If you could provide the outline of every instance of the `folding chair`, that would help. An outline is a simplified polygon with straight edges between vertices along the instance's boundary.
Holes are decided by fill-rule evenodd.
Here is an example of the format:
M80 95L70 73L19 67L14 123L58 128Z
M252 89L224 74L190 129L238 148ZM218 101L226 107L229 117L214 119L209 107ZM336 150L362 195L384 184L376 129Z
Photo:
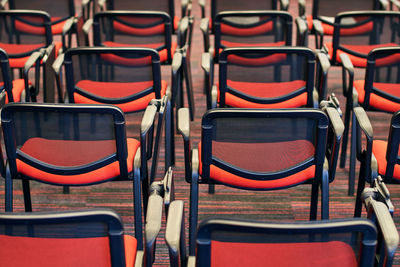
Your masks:
M10 10L6 11L0 10L0 21L2 21L0 28L0 48L4 50L9 56L9 65L12 70L16 69L20 70L20 77L24 76L27 77L29 68L24 71L24 67L27 63L32 66L35 62L43 68L43 88L44 100L48 102L54 102L54 78L49 70L56 55L62 46L61 42L53 42L52 34L50 26L51 20L48 14L42 11ZM37 87L35 92L31 96L35 98L40 89ZM29 57L36 52L35 59ZM37 74L39 70L39 66L35 67ZM39 79L38 73L35 78ZM33 60L30 62L27 60Z
M320 110L314 109L231 109L223 108L210 110L203 116L202 125L201 141L197 149L190 150L190 133L187 109L180 109L178 125L184 140L185 164L185 177L191 188L190 201L189 237L190 255L194 255L194 240L197 223L199 184L222 184L227 186L249 190L261 190L265 191L282 189L305 183L312 183L312 189L310 219L314 220L317 216L318 192L321 186L321 219L328 219L329 215L328 190L329 184L334 178L338 151L343 125L335 108L331 107L323 107L327 114ZM327 146L328 127L330 144ZM324 165L326 157L329 163Z
M143 242L142 228L135 228L135 237L125 234L122 220L118 214L108 209L92 209L92 210L53 212L13 213L0 213L0 240L3 245L0 251L2 265L13 266L127 266L143 266L144 256L155 251L148 250L144 251ZM146 262L146 266L152 265ZM141 218L141 214L134 214L137 215Z
M112 181L129 181L133 183L134 206L136 214L141 214L141 194L143 194L143 205L145 212L147 207L149 177L148 173L148 160L152 158L152 172L156 170L158 154L158 148L153 146L154 132L159 135L160 125L165 118L168 99L155 100L150 103L143 116L141 127L140 140L126 137L124 113L117 107L109 105L50 104L33 104L11 103L6 105L3 109L1 115L7 157L6 168L6 211L12 211L13 193L13 180L18 179L22 180L24 197L25 211L32 211L29 180L33 180L54 185L65 186L76 186L89 185ZM158 125L154 123L157 113L163 114L158 119Z
M344 94L347 98L346 102L345 129L341 158L341 166L345 167L346 151L349 133L351 132L350 161L349 188L349 194L353 194L354 190L356 151L356 146L359 146L360 138L359 132L356 128L354 108L361 105L365 110L370 111L392 113L400 109L400 99L397 90L400 85L399 81L400 61L400 47L388 47L384 48L378 48L374 49L368 54L367 61L365 80L354 80L354 69L351 61L344 57L343 72L344 82L343 80ZM350 130L350 120L352 120L352 127Z
M160 11L165 12L169 15L173 22L172 25L173 25L172 30L174 33L178 30L181 19L190 14L191 10L191 0L180 0L181 13L179 17L175 11L175 4L173 0L160 0L151 2L143 0L137 0L133 2L129 1L117 0L99 0L97 2L100 7L100 10L105 11L119 10L150 11Z
M374 179L379 176L381 177L383 182L387 184L398 184L400 180L400 169L399 164L400 162L398 153L399 147L400 134L398 128L400 125L400 111L395 112L391 120L388 138L388 140L373 140L373 129L364 109L361 107L355 107L354 110L356 127L361 129L363 136L365 136L365 145L361 147L361 141L358 142L357 147L357 158L360 162L360 169L355 210L355 216L358 217L361 215L361 194L367 182L374 186ZM387 190L382 190L387 197L389 197L389 194Z
M210 69L205 67L209 59L203 55L203 65L205 72L207 104L207 108L224 107L255 108L281 108L304 107L318 107L319 100L326 99L326 83L328 71L330 66L329 61L323 53L316 54L311 50L307 48L293 47L255 47L245 48L228 48L222 51L219 57L219 83L210 87ZM322 74L320 79L315 84L314 79L316 64Z
M387 10L388 2L384 0L355 0L350 2L343 0L338 1L322 0L313 0L312 3L311 14L306 15L306 0L298 0L299 19L296 19L297 33L303 41L297 45L307 46L307 42L306 39L309 32L315 34L316 48L322 48L323 40L318 40L324 36L332 36L334 31L334 20L336 15L342 12L368 10Z
M161 100L164 96L173 97L177 94L179 80L178 73L180 66L176 66L178 71L172 74L171 84L169 86L167 81L161 79L160 56L154 49L145 48L111 47L87 47L69 49L66 53L60 56L53 65L57 75L58 95L62 96L64 92L61 85L61 67L65 66L66 84L66 90L67 96L65 100L70 103L91 104L112 104L121 108L124 113L132 113L145 110L152 99L157 99ZM171 131L174 128L172 108L168 107L168 115L165 129L166 147L166 151L170 151L172 155L166 155L166 168L171 165L171 161L174 161L174 140ZM157 136L157 147L159 141ZM154 180L154 175L150 180ZM60 102L64 100L61 97Z
M53 1L47 0L43 1L15 0L8 0L3 2L3 6L7 2L10 10L20 9L27 10L39 10L47 12L51 17L51 29L53 36L58 35L62 36L63 44L63 48L64 52L66 49L71 47L71 35L77 33L76 25L83 25L83 21L89 18L84 16L88 13L90 7L89 5L90 1L83 1L81 4L82 11L79 15L77 11L76 13L75 4L73 0L66 0L58 1L56 6ZM79 40L77 37L78 47L79 45ZM79 22L79 20L83 20Z
M178 244L185 238L181 234L184 228L183 211L183 204L174 202L171 206L166 229L166 240L170 253L170 265L174 267L181 266L226 266L229 262L229 266L310 266L310 263L314 266L383 266L388 267L392 266L394 255L399 243L399 235L387 206L376 198L377 192L372 189L363 193L364 201L368 214L368 219L355 218L351 219L329 220L314 222L272 223L212 218L207 219L199 225L196 238L196 254L187 258L180 256L181 249Z

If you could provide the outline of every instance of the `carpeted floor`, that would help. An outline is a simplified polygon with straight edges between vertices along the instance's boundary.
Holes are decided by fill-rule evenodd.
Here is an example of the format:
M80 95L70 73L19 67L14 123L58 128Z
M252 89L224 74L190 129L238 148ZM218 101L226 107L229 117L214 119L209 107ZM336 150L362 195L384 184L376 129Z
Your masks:
M258 192L244 191L217 186L215 195L207 194L207 186L201 186L199 211L200 219L210 216L222 216L248 218L267 221L281 221L308 220L310 192L311 187L307 184L290 189L268 192ZM71 188L71 193L67 195L62 194L62 188L36 183L32 183L33 210L53 210L76 209L96 207L106 207L115 209L123 218L128 233L133 233L132 202L132 184L125 182L117 182L87 187ZM197 145L200 135L200 118L205 111L205 95L203 95L203 73L200 66L201 54L203 50L201 33L199 29L200 15L200 9L196 0L193 6L193 14L195 19L191 65L192 69L196 108L195 120L191 124L191 134L193 145ZM330 185L330 218L347 218L352 217L355 197L347 195L348 162L345 169L338 169L335 181ZM186 220L188 218L189 186L184 180L183 146L180 136L176 135L176 164L174 168L174 175L176 191L176 199L180 199L185 201ZM374 113L370 116L374 129L374 135L378 138L387 138L390 115ZM335 92L344 107L344 100L341 90L341 71L337 66L330 69L328 87L330 92ZM164 239L164 223L162 232L157 242L156 266L168 266L168 257ZM19 181L15 186L14 194L15 198L14 203L15 210L23 211L22 193ZM395 207L400 207L400 187L395 185L388 185ZM137 118L129 119L128 136L137 136ZM4 180L0 178L0 209L4 211ZM290 12L293 16L297 16L297 3L291 2ZM397 209L394 216L398 229L400 229L399 209ZM165 77L169 77L169 70L166 66L163 70ZM400 266L400 256L397 252L396 259L396 266ZM158 178L162 178L162 163L158 173ZM358 69L356 75L362 78L364 74ZM310 39L310 44L315 43ZM307 1L309 7L311 1Z

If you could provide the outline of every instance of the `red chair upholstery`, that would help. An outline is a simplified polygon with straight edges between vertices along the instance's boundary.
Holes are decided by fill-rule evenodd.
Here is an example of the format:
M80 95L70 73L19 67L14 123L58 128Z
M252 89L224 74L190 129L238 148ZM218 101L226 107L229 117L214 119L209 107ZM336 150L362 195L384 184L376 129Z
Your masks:
M317 219L318 190L321 186L322 197L321 206L321 218L325 219L329 218L328 203L328 183L334 179L338 149L343 127L335 108L329 107L326 114L322 111L314 109L234 109L222 108L209 110L202 118L202 127L201 142L198 149L194 149L190 152L189 124L187 110L181 109L179 115L179 130L184 138L185 160L185 180L191 184L189 231L190 255L194 255L194 241L197 224L199 184L221 184L226 186L248 190L261 190L265 191L282 189L306 183L313 183L310 211L310 219ZM323 168L326 151L331 151L328 156L330 168ZM327 139L328 129L334 137L328 144L321 140ZM334 149L326 150L327 146Z

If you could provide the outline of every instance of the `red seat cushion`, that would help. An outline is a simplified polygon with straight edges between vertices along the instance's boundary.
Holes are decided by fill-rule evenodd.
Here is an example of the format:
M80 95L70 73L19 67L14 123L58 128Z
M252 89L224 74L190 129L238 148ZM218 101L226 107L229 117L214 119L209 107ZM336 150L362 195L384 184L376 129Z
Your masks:
M115 140L89 141L57 140L50 140L36 137L28 140L25 143L19 150L40 161L51 165L58 166L68 167L85 165L91 162L99 160L115 152L116 147ZM114 162L99 169L86 173L74 175L62 175L47 173L17 159L17 168L19 173L37 180L57 184L68 184L73 185L88 184L105 181L120 176L119 162ZM137 150L140 146L140 142L131 138L127 138L127 148L128 152L127 161L128 172L133 172L133 160Z
M381 140L374 140L373 143L373 148L372 150L375 157L378 163L378 173L381 175L385 176L386 172L387 163L386 158L387 145L387 141ZM393 179L400 180L400 167L397 163L394 168Z
M106 41L102 44L108 47L144 47L156 49L164 45L163 43L151 44L130 44L118 43L110 41ZM159 51L158 52L160 56L160 62L166 62L168 59L168 53L167 49L161 49L163 50ZM171 45L171 56L173 57L174 54L177 47L177 43L176 42L172 42Z
M84 80L80 80L76 85L76 87L93 94L99 96L111 99L115 98L116 99L133 95L153 86L153 81L145 82L117 83L118 82L103 82ZM153 92L145 96L136 100L129 102L115 105L121 108L125 112L132 112L142 110L146 108L151 100L155 98L155 93ZM99 104L99 102L90 99L80 94L75 92L74 95L74 103L93 104ZM162 80L161 83L161 98L165 95L167 87L167 82Z
M9 63L11 68L23 68L25 64L29 58L31 54L41 48L45 48L44 47L45 44L16 44L0 43L0 48L6 51L9 56L10 54ZM54 42L56 51L56 58L58 54L58 52L62 46L62 42ZM29 52L29 56L19 57L11 57L12 55L25 54Z
M338 241L307 243L245 243L223 242L211 240L211 266L215 267L224 266L236 267L249 266L255 267L262 266L284 267L295 266L304 267L308 266L339 267L353 267L358 266L356 256L351 246L343 242Z
M17 79L12 81L12 93L14 101L15 102L20 102L21 100L21 95L25 88L24 79ZM6 95L5 102L6 103L10 102L9 101L7 96ZM1 81L0 86L3 87L4 85L3 81L2 83Z
M297 140L295 141L264 143L241 143L239 144L233 143L213 142L213 155L221 160L239 168L256 172L264 173L281 171L294 166L314 156L314 148L313 144L306 140ZM242 187L252 189L272 189L293 186L314 178L315 174L315 166L311 166L295 174L283 178L272 180L253 180L232 174L214 165L210 165L210 178L221 183L237 187ZM200 168L199 173L202 174L201 147L201 142L198 147L199 149ZM267 159L265 151L276 151L276 153L268 153Z
M341 44L341 46L352 51L354 51L363 55L363 57L359 57L345 52L339 49L336 54L336 61L341 63L340 55L343 53L347 54L354 66L357 67L365 68L367 64L366 58L370 51L376 48L385 47L397 47L399 44L391 43L385 43L387 44L367 45L347 45ZM398 60L398 56L380 59L377 60L377 65L382 65L389 64ZM328 51L330 59L332 60L333 54L333 48L332 43L326 43L324 44Z
M374 108L380 110L386 111L392 113L400 110L400 103L393 102L389 100L375 94L371 92L370 96L369 105ZM381 91L385 92L396 97L400 98L400 84L386 83L380 83L376 82L372 85ZM363 80L355 80L354 83L354 87L358 94L358 99L359 103L364 103L365 93L364 89L365 81Z
M305 87L306 82L302 80L298 80L287 82L261 83L242 82L227 80L227 86L236 90L244 93L247 95L262 98L272 98L281 97L285 95ZM307 93L305 92L293 98L278 103L268 104L264 104L256 103L248 101L236 96L226 92L225 99L226 105L234 107L259 108L286 108L301 107L307 105ZM219 100L219 94L218 97Z
M0 242L2 246L0 250L1 266L7 266L20 267L24 266L39 267L45 267L56 266L60 267L75 266L82 266L111 267L111 262L109 242L109 237L79 238L47 238L21 237L0 235ZM125 235L124 239L126 266L133 267L136 257L137 243L135 238L131 236Z

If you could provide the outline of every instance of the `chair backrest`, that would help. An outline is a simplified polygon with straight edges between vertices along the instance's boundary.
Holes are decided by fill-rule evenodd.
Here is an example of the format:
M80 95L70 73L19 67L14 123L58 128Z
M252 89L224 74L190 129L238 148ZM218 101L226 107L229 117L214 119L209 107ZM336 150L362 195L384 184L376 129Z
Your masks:
M370 221L363 219L354 219L335 221L305 222L293 223L269 223L215 219L209 219L199 225L196 241L197 252L196 259L196 266L224 266L229 262L229 266L308 266L311 262L315 266L333 266L337 264L344 266L373 266L377 234L376 226Z
M70 49L65 53L64 60L66 75L66 85L70 102L77 103L102 103L118 105L125 112L131 112L144 110L147 106L152 98L160 99L165 93L167 85L165 81L161 82L161 76L160 57L155 49L142 48L91 47L93 48L80 48Z
M92 105L52 104L33 104L11 103L3 108L1 115L8 160L12 177L23 174L31 178L50 183L62 185L87 184L102 182L100 177L87 177L82 181L79 175L101 168L114 162L118 163L118 167L112 171L118 174L113 178L128 179L127 145L124 114L118 107L102 105L96 106ZM41 172L59 175L59 179L48 178ZM106 179L111 179L110 174L104 174Z
M0 47L6 51L10 59L15 58L28 57L34 52L46 47L52 43L53 39L52 40L51 21L50 16L45 12L41 11L25 10L11 10L3 11L3 9L0 13L1 26L0 24Z
M290 46L292 43L292 17L288 12L280 11L235 11L233 12L222 12L217 14L214 22L215 46L215 58L217 59L221 49L229 47L254 46Z
M161 53L160 51L165 50L166 55L161 55L162 58L166 57L167 61L171 63L173 53L171 48L172 44L171 38L172 34L171 17L166 12L147 11L106 11L95 14L93 23L94 45L97 46L131 46L151 48L155 49Z
M329 1L331 0L313 0L312 9L312 15L313 19L317 19L327 24L333 25L333 19L338 13L348 11L374 10L379 10L382 8L379 0L355 0L350 2L345 0Z
M21 213L0 213L0 241L2 245L0 252L2 265L7 266L118 266L125 266L125 257L123 223L120 217L114 211L105 209L96 210L51 212Z
M307 48L281 47L265 48L255 47L253 48L229 48L222 51L219 58L219 102L221 107L230 106L242 107L246 105L243 101L247 102L247 107L262 107L263 104L270 104L270 107L297 107L305 106L313 107L314 78L316 57L313 51ZM226 102L226 92L234 95L237 99L237 103L233 102ZM297 100L301 94L307 94L303 102Z
M264 189L290 187L307 181L311 179L321 180L325 156L327 132L329 121L325 113L319 110L307 109L222 109L209 110L204 116L202 121L201 152L201 160L200 173L204 183L221 183L236 187L254 189ZM225 181L221 173L221 181L210 180L210 169L214 166L236 176L236 180ZM295 176L303 170L311 176L305 175ZM292 177L284 182L283 177ZM265 185L265 181L272 182Z
M400 103L400 61L400 47L387 47L383 48L378 48L371 51L367 57L367 63L364 86L365 96L362 105L367 110L375 108L370 107L371 94L377 95L385 101L389 100L393 102ZM398 108L392 105L382 105L387 109L382 111L394 112L398 110Z
M344 51L354 57L361 58L360 60L352 60L354 66L361 66L366 65L364 62L370 51L375 48L393 46L398 46L400 39L398 32L398 28L400 23L400 12L386 11L357 11L353 12L344 12L339 14L335 17L334 34L333 33L332 57L333 65L337 59L338 50Z
M51 15L52 24L56 24L67 19L76 15L75 8L75 4L73 0L63 0L57 1L57 4L50 0L33 1L27 0L9 0L9 9L14 9L41 10L46 12Z

